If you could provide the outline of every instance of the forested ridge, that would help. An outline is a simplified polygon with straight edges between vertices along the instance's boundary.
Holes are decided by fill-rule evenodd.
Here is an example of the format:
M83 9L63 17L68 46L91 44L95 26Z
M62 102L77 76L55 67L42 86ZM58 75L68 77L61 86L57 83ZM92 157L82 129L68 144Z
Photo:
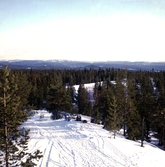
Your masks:
M0 114L1 118L0 125L0 131L2 138L0 139L1 145L0 150L6 153L6 164L13 153L18 151L12 143L13 140L17 141L20 136L19 125L28 118L31 109L40 109L45 108L52 113L52 118L57 119L59 115L58 111L66 111L70 113L83 114L91 116L94 123L102 123L106 129L113 131L115 137L117 131L123 127L123 135L132 140L141 140L141 146L143 146L143 141L145 140L150 141L150 131L159 139L159 145L165 145L165 71L132 71L125 69L115 69L113 68L101 69L64 70L58 70L54 69L48 70L11 70L5 67L0 70ZM93 96L94 102L91 103L88 92L83 85L87 83L95 83ZM29 164L31 163L31 159L36 158L41 155L39 151L29 158ZM74 85L79 85L78 94L75 94ZM28 140L24 132L22 136L24 135L24 142ZM22 153L16 156L20 158L25 155ZM22 147L23 147L24 143L19 143ZM24 153L27 148L24 148ZM11 146L13 150L9 149Z

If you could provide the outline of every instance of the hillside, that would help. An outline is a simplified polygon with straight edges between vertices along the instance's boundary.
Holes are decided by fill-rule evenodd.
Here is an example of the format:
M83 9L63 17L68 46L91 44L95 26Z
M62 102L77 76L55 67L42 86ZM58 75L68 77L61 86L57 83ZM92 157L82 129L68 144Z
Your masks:
M24 127L29 128L31 130L30 134L31 138L29 142L29 149L31 153L39 149L43 152L43 157L38 163L37 167L98 167L102 166L107 167L145 167L147 166L164 167L165 161L165 152L158 148L154 145L150 143L145 142L144 147L140 147L140 142L136 141L136 142L125 139L119 132L116 138L117 139L113 139L112 133L102 128L102 125L90 123L90 118L86 116L81 117L89 122L87 123L83 123L80 121L75 121L75 119L71 119L71 121L67 121L63 118L58 120L51 120L51 115L45 110L39 110L35 111L35 115L25 123L24 122ZM40 118L41 113L45 118Z
M114 68L134 70L146 70L150 71L153 69L157 71L164 70L165 70L165 62L138 62L120 61L104 61L96 62L82 61L78 61L60 60L46 60L48 61L40 60L15 60L9 61L11 60L7 60L3 61L0 61L0 68L3 68L6 64L11 69L41 69L39 70L46 69L85 69L83 68L90 69L95 69L104 68L102 69L110 68Z

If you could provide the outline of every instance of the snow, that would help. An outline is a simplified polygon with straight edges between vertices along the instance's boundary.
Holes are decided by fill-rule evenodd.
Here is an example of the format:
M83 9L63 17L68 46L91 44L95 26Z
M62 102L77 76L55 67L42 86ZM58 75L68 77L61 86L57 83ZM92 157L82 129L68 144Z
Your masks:
M33 152L38 149L43 152L43 157L37 163L37 167L102 167L100 166L107 167L165 167L165 152L154 145L150 143L145 142L143 147L140 146L140 142L137 142L125 139L119 132L117 135L115 140L112 133L102 128L102 125L95 124L90 122L90 117L84 116L82 114L82 120L86 120L89 122L85 123L81 121L75 121L75 119L71 119L70 121L66 121L64 118L57 120L51 120L51 114L44 110L37 110L32 118L30 118L22 125L26 128L30 129L29 152ZM41 113L45 117L40 118Z
M95 83L86 83L88 84L83 84L85 89L88 91L93 91L93 89L95 85ZM78 90L80 85L76 85L72 86L74 87L76 93L78 93Z

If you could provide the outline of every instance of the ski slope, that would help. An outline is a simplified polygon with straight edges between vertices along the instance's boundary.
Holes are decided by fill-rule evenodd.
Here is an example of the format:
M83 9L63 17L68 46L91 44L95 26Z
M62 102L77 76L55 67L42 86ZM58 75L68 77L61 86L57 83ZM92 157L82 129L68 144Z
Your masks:
M50 115L51 114L44 110L36 111L35 115L27 121L24 125L25 128L29 128L30 132L29 151L32 152L36 151L38 149L43 152L43 157L37 163L37 167L147 167L145 166L165 167L165 152L161 150L155 146L145 142L145 147L140 147L140 142L136 142L127 140L119 134L117 135L116 139L113 139L113 135L108 131L102 128L102 125L97 125L90 122L90 118L86 116L82 116L82 119L88 120L88 123L84 123L81 121L76 121L72 118L71 121L67 121L64 119L55 120L51 120ZM44 118L40 118L40 114L44 114Z

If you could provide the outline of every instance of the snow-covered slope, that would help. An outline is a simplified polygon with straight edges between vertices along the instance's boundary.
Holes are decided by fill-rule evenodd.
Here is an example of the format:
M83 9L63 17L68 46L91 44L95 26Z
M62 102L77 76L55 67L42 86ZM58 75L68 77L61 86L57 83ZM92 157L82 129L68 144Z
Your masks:
M72 118L71 121L65 121L65 119L51 120L50 115L47 111L43 110L38 110L34 116L25 123L24 122L24 127L31 129L30 133L29 150L30 152L34 152L38 149L43 152L43 157L38 163L37 167L102 167L153 167L165 167L165 152L154 146L148 143L145 143L144 147L140 147L140 143L124 139L119 133L114 140L111 133L101 127L103 126L90 123L90 118L86 116L82 116L82 119L88 120L88 123L84 123L81 121L76 121ZM41 113L45 118L40 118Z

